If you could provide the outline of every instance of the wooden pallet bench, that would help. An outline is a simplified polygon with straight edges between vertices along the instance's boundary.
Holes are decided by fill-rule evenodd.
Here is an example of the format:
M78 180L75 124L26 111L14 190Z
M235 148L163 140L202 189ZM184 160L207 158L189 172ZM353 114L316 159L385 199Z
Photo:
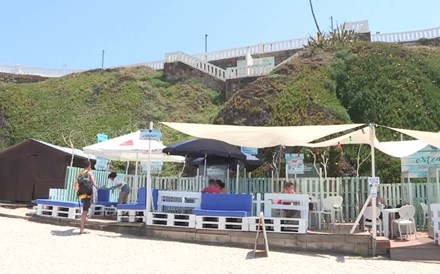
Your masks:
M304 234L307 233L307 229L308 225L306 219L298 218L284 218L268 217L264 217L265 228L267 232L290 233L300 233ZM257 231L259 222L259 217L248 217L249 225L249 231Z
M61 201L48 199L37 199L36 202L37 203L36 210L36 214L39 216L43 216L59 218L71 219L75 219L80 217L82 210L82 203L78 202Z
M248 218L244 217L218 216L196 216L196 229L206 229L229 230L233 230L248 231L249 229Z
M196 224L195 215L189 214L170 213L154 212L151 212L147 213L147 225L172 226L170 227L182 227L195 228Z

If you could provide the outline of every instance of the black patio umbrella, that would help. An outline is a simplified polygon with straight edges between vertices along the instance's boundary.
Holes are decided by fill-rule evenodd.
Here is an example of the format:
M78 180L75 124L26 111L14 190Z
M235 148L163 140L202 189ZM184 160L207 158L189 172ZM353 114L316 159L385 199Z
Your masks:
M225 142L213 139L200 138L198 139L193 139L187 140L173 144L163 149L163 153L166 153L172 155L177 155L189 157L209 157L216 156L244 161L246 160L246 155L240 151L238 147Z
M246 158L246 156L238 147L225 142L213 139L200 138L198 139L193 139L187 140L173 144L163 149L163 153L166 153L172 155L178 155L188 157L204 157L204 174L203 176L206 181L206 159L209 157L220 157L244 161Z
M264 163L261 160L254 156L248 154L244 154L246 155L246 160L243 161L234 159L221 157L217 156L208 156L206 159L206 164L209 165L228 165L230 166L232 170L236 170L237 163L238 164L245 166L247 171L250 172L256 169ZM205 161L205 157L200 157L191 161L192 166L193 165L204 165Z

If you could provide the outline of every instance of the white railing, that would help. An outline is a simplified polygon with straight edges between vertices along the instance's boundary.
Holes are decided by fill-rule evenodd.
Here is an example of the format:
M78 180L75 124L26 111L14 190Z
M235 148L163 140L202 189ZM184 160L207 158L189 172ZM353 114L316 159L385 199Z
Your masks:
M421 30L406 32L388 33L384 34L372 34L371 37L371 41L374 42L387 42L391 43L396 42L405 42L416 41L423 38L427 39L431 39L440 37L440 27L436 27L438 28L433 28L429 29Z
M59 77L73 73L80 72L84 71L85 70L64 69L44 68L30 67L18 65L0 65L0 72L15 74L34 75L36 75L46 77Z
M244 57L248 52L251 54L261 54L289 50L300 49L307 45L309 38L297 38L288 40L265 43L261 43L254 45L211 52L193 55L188 55L180 52L170 53L166 54L166 60L157 61L127 65L124 67L143 66L148 66L156 70L163 70L165 62L171 62L180 61L206 72L222 80L226 79L226 71L220 68L210 64L208 62L213 61L240 57ZM416 41L423 38L431 39L440 37L440 27L416 31L380 34L371 34L371 42L405 42ZM0 72L20 74L38 75L48 77L60 77L72 73L86 71L84 70L56 69L36 68L14 65L0 65ZM345 29L354 31L360 33L364 33L369 31L368 19L363 21L345 22ZM237 70L236 75L248 75L238 71L242 68L231 68ZM180 57L186 61L175 59ZM232 76L236 72L232 72Z
M267 43L262 43L255 45L244 47L223 50L193 55L201 60L210 61L241 57L246 56L248 50L252 54L260 54L281 51L297 49L301 48L308 43L308 38L298 38L294 39L280 41Z
M246 77L259 76L269 74L273 70L274 66L273 64L262 64L243 67L237 67L227 68L226 70L204 61L194 56L189 55L182 52L174 52L166 55L166 62L181 62L211 75L221 80L240 78Z
M235 67L227 68L226 71L226 79L231 79L247 77L260 76L269 74L272 70L273 70L274 66L273 64L258 64L260 65L255 65L243 67Z
M200 59L194 56L189 55L182 52L173 52L175 53L170 53L166 54L166 62L181 62L202 71L215 77L223 81L227 80L226 79L226 70L223 69L207 62Z
M122 66L123 67L130 67L143 66L147 66L155 70L162 70L164 69L164 65L165 61L163 60L159 60L161 61L155 61L143 63L131 64L132 65Z

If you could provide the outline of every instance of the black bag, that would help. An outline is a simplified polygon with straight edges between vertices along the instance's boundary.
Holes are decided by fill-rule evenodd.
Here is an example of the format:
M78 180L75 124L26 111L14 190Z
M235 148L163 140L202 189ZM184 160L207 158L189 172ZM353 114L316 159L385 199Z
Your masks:
M80 195L86 194L87 195L92 195L93 193L93 185L89 177L88 172L85 173L81 175L79 175L77 179L79 187L77 193L78 197Z

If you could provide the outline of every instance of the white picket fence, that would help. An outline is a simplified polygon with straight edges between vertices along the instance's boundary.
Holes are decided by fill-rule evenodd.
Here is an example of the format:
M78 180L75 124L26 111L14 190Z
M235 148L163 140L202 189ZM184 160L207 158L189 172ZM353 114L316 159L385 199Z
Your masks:
M355 220L358 214L369 194L368 177L339 177L337 178L325 178L321 182L319 178L298 178L295 180L295 189L297 193L306 194L313 196L319 199L329 196L342 196L344 200L343 207L343 218L346 222ZM427 204L438 203L440 198L436 196L438 192L437 191L435 182L428 183L380 184L379 188L380 194L384 199L386 204L394 207L408 203L410 203L416 206L418 215L421 220L422 210L420 204L422 202ZM254 194L254 210L261 208L260 203L264 197L264 193L277 193L282 192L285 179L281 178L277 180L270 178L252 178L240 179L236 185L235 178L225 182L226 186L226 192L233 193L250 193ZM202 178L190 177L152 177L152 187L162 190L169 190L199 192L206 186ZM76 199L73 183L77 175L81 169L77 168L68 167L66 172L65 187L58 195L68 201L75 201ZM132 175L118 174L121 179L126 181L131 188L131 192L129 198L129 202L137 202L137 190L146 185L146 176L137 176ZM107 178L108 173L104 171L93 171L99 188L111 186ZM117 190L112 190L110 200L116 202L119 193ZM410 186L413 199L409 202L409 188ZM55 193L53 189L50 193Z

